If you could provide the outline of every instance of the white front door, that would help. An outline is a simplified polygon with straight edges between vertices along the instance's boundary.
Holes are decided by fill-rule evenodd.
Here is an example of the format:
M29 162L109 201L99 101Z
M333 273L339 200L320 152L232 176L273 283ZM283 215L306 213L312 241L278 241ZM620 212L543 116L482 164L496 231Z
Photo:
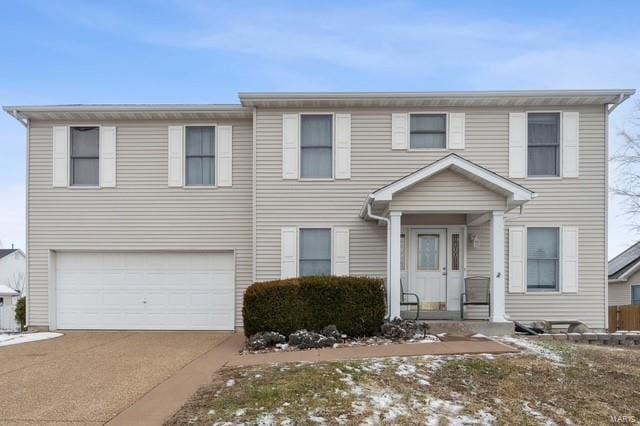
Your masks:
M446 310L447 294L446 266L447 262L447 234L446 229L412 229L410 233L408 264L409 272L409 290L419 295L421 303L421 309L432 310Z

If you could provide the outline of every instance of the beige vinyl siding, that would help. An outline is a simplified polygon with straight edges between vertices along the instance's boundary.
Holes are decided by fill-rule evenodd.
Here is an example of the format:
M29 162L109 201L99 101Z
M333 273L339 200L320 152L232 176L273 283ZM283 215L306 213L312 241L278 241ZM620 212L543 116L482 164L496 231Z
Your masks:
M348 226L351 230L351 274L367 274L384 275L386 271L386 228L373 222L364 222L357 216L367 194L448 154L445 150L425 151L391 150L391 113L400 110L333 109L329 112L350 112L352 116L352 176L350 180L319 182L286 181L281 179L282 155L282 113L301 111L258 109L256 120L257 155L256 176L256 264L258 280L275 279L280 275L280 226ZM523 216L511 215L506 225L534 223L551 226L572 225L579 227L579 294L507 294L506 311L510 317L521 320L544 319L580 319L597 328L604 327L605 206L606 200L605 107L598 106L554 107L523 109L488 108L448 109L466 113L465 149L455 153L503 176L508 176L508 112L531 110L580 111L580 177L576 179L518 179L517 182L538 193L538 198L525 205ZM480 247L468 256L468 274L489 274L489 226L485 225L479 229Z
M608 297L608 302L609 306L623 305L627 305L631 303L631 285L629 281L625 282L608 283L608 290L609 292Z
M35 326L48 326L48 250L196 250L200 251L235 250L236 274L236 327L241 325L241 306L243 290L251 283L252 263L252 203L252 130L251 121L215 121L219 124L233 124L233 186L213 189L168 188L167 125L202 124L153 121L99 123L117 127L117 187L100 189L52 188L52 126L70 124L61 122L32 122L30 127L29 176L28 248L29 252L29 323Z
M396 210L406 212L419 211L431 211L435 212L442 211L474 211L503 210L506 205L505 197L480 185L457 173L447 170L435 175L395 195L389 205L389 210Z
M631 303L631 286L640 285L640 271L634 273L628 277L627 281L614 283L609 283L608 288L609 294L608 303L610 306L615 305L625 305Z

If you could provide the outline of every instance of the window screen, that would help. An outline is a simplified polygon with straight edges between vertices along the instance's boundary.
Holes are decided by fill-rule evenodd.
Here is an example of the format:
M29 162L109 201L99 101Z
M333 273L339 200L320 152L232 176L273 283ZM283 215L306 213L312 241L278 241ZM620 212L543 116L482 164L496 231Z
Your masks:
M332 115L302 115L301 120L301 172L300 176L303 178L332 178L333 174L332 135Z
M299 276L322 275L331 275L331 229L301 229L300 234L299 249L300 253L299 268Z
M528 113L528 176L559 176L560 158L559 150L560 144L560 113Z
M410 117L410 149L446 148L446 114L412 114Z
M559 228L527 228L527 287L529 291L554 291L558 290L559 272Z
M635 286L631 286L631 303L634 304L640 304L640 285L633 285Z
M71 134L71 184L75 186L99 186L99 127L72 127L70 132Z
M195 126L191 127L186 127L185 153L186 173L186 186L211 186L215 185L215 127L205 126Z

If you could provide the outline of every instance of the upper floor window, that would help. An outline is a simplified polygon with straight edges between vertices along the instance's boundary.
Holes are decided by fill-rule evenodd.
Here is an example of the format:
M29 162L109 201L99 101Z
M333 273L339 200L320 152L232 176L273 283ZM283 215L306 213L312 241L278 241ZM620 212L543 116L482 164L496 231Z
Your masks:
M528 176L560 176L560 113L529 113L527 127L528 149Z
M185 165L186 177L185 181L187 186L215 186L215 127L211 126L187 126L185 136Z
M299 276L322 275L331 275L331 229L300 229L299 238Z
M559 291L559 228L527 228L527 291Z
M70 127L70 159L71 185L76 186L99 186L99 127Z
M332 115L314 115L301 115L301 162L300 177L312 179L317 178L333 178L333 148Z
M442 149L446 148L446 114L410 114L410 149L432 149L437 148Z

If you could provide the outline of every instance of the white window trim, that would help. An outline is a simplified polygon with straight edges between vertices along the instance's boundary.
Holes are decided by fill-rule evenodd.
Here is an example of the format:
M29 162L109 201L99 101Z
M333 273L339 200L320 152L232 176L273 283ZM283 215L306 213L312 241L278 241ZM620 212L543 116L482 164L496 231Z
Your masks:
M449 111L412 111L408 112L407 135L407 152L446 152L450 150L449 145ZM411 115L445 115L445 148L411 148Z
M522 226L524 226L525 259L524 266L524 295L563 295L562 286L563 288L562 281L562 250L563 246L562 229L563 225L554 223L550 224L542 223L530 223ZM554 228L558 230L558 285L556 290L529 290L528 283L528 228ZM565 293L568 294L577 294L575 293Z
M181 188L191 190L204 190L217 189L218 187L218 145L218 123L198 123L196 124L183 124L182 141L182 148L183 156L182 154L183 184ZM214 127L214 156L215 154L214 163L215 170L214 179L214 185L187 185L186 180L186 143L187 127Z
M101 148L101 144L102 124L88 124L83 123L81 124L70 124L66 126L67 128L67 177L68 181L67 188L75 190L89 190L102 189L101 182L101 160L100 156ZM77 127L98 127L98 185L74 185L72 181L72 175L71 170L72 166L71 155L71 129Z
M334 240L333 242L334 230L334 226L308 225L310 226L304 225L306 226L296 226L297 231L296 248L297 255L296 270L296 276L300 278L300 271L301 253L300 249L301 231L304 230L329 230L330 234L330 271L330 275L334 275L333 264L334 257L333 248Z
M335 112L320 112L314 111L312 112L302 112L298 113L298 166L298 180L302 182L328 182L335 181L335 153L336 149L335 126ZM332 169L332 176L329 178L303 178L302 176L302 117L306 115L326 115L331 116L331 123L332 131L331 129Z
M563 161L562 155L563 147L563 110L529 110L525 112L525 141L526 145L525 160L525 179L530 180L542 180L540 181L548 180L552 181L557 180L563 180L562 160ZM558 176L530 176L528 168L528 153L529 149L528 130L529 114L533 114L540 113L555 113L559 114L559 146L558 144L559 155Z

